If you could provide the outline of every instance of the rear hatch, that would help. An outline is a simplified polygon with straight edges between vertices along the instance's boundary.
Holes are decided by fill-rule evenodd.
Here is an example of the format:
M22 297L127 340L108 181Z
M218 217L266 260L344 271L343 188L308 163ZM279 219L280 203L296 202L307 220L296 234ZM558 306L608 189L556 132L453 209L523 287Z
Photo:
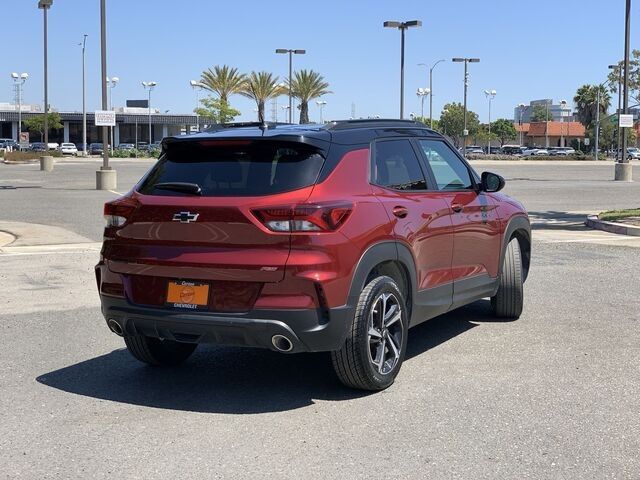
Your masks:
M159 160L129 196L106 205L105 214L121 215L126 219L121 227L108 227L105 232L104 258L111 270L125 275L131 284L129 294L136 303L150 303L150 291L158 298L171 279L199 281L217 285L218 290L228 287L247 289L246 301L255 301L256 291L266 282L277 282L283 279L292 235L288 232L273 232L261 222L260 211L303 203L307 200L324 162L323 151L306 144L276 140L229 140L178 141L169 145Z

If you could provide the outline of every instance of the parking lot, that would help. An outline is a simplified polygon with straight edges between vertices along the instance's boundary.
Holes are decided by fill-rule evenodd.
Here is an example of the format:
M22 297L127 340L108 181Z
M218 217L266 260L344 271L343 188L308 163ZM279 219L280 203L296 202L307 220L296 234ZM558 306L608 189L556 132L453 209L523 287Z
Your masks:
M380 393L364 394L343 388L334 377L326 354L282 355L268 351L206 346L181 367L161 370L140 365L124 349L122 340L109 332L101 315L93 275L102 233L102 203L129 189L152 164L145 160L113 160L119 176L117 192L94 191L97 161L76 159L57 163L52 173L40 172L37 165L0 165L0 228L18 235L14 242L0 249L0 411L0 476L7 478L338 478L549 478L640 478L640 419L640 239L587 230L582 224L586 213L636 206L640 197L640 168L636 162L634 183L613 182L612 162L474 162L475 168L503 174L507 180L506 192L523 201L534 221L533 265L525 289L525 310L518 322L495 322L483 300L411 329L407 359L394 386Z

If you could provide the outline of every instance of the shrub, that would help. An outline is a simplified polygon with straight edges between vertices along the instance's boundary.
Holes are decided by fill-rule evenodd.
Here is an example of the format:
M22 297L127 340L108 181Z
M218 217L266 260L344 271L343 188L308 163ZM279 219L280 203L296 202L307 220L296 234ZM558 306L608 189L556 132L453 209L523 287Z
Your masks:
M16 161L25 161L36 160L43 156L50 156L58 158L62 156L59 151L40 152L34 151L15 151L11 152L5 152L5 160Z

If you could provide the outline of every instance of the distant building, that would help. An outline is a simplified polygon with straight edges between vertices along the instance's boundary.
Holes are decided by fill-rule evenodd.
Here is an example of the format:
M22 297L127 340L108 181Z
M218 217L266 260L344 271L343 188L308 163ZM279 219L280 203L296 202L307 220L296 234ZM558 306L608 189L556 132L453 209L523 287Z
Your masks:
M135 108L121 107L116 109L116 125L113 129L113 140L114 146L124 143L149 142L149 113L147 108ZM196 131L198 123L202 129L204 124L209 124L208 120L193 114L176 114L162 113L152 108L151 118L152 142L158 141L167 136L177 135ZM61 142L82 143L82 112L60 111L63 128L49 131L49 142ZM5 103L0 103L0 138L12 138L18 141L18 109L16 105ZM102 142L100 127L94 126L94 113L87 111L87 143ZM29 130L24 125L25 120L37 115L42 115L42 108L37 105L28 105L22 104L23 133ZM40 142L40 132L30 132L30 142Z
M533 100L532 101L523 107L516 106L514 109L514 123L530 123L534 110L536 106L548 107L549 117L549 121L560 121L563 116L565 121L576 121L575 115L572 112L572 106L568 103L563 106L561 103L554 104L552 99Z
M570 145L573 139L583 143L585 136L585 127L580 122L570 121L561 122L557 121L548 121L550 122L514 123L518 135L516 139L520 140L520 134L522 134L522 145L531 146L547 147L566 146ZM564 145L561 143L564 138Z

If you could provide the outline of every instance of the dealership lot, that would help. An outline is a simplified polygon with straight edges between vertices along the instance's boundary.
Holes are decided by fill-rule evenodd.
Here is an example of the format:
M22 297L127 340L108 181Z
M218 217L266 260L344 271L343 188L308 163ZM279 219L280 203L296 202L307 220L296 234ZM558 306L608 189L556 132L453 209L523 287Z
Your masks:
M0 351L0 473L6 478L258 478L637 478L640 474L640 407L637 400L640 393L640 286L640 240L585 229L581 224L585 214L608 209L635 206L640 195L639 167L633 183L612 182L612 163L573 162L473 162L477 170L492 170L507 177L506 191L524 202L534 221L533 264L525 289L525 311L518 322L493 321L486 300L425 323L410 332L408 358L394 386L379 394L348 391L335 380L326 354L285 356L267 351L208 346L200 349L184 366L163 371L145 367L130 358L120 339L109 332L100 313L93 275L101 238L102 204L118 193L93 191L97 161L61 161L50 174L41 173L36 165L0 166L0 227L20 235L0 252L0 326L4 346ZM125 192L152 164L147 160L114 161L119 177L119 192Z

